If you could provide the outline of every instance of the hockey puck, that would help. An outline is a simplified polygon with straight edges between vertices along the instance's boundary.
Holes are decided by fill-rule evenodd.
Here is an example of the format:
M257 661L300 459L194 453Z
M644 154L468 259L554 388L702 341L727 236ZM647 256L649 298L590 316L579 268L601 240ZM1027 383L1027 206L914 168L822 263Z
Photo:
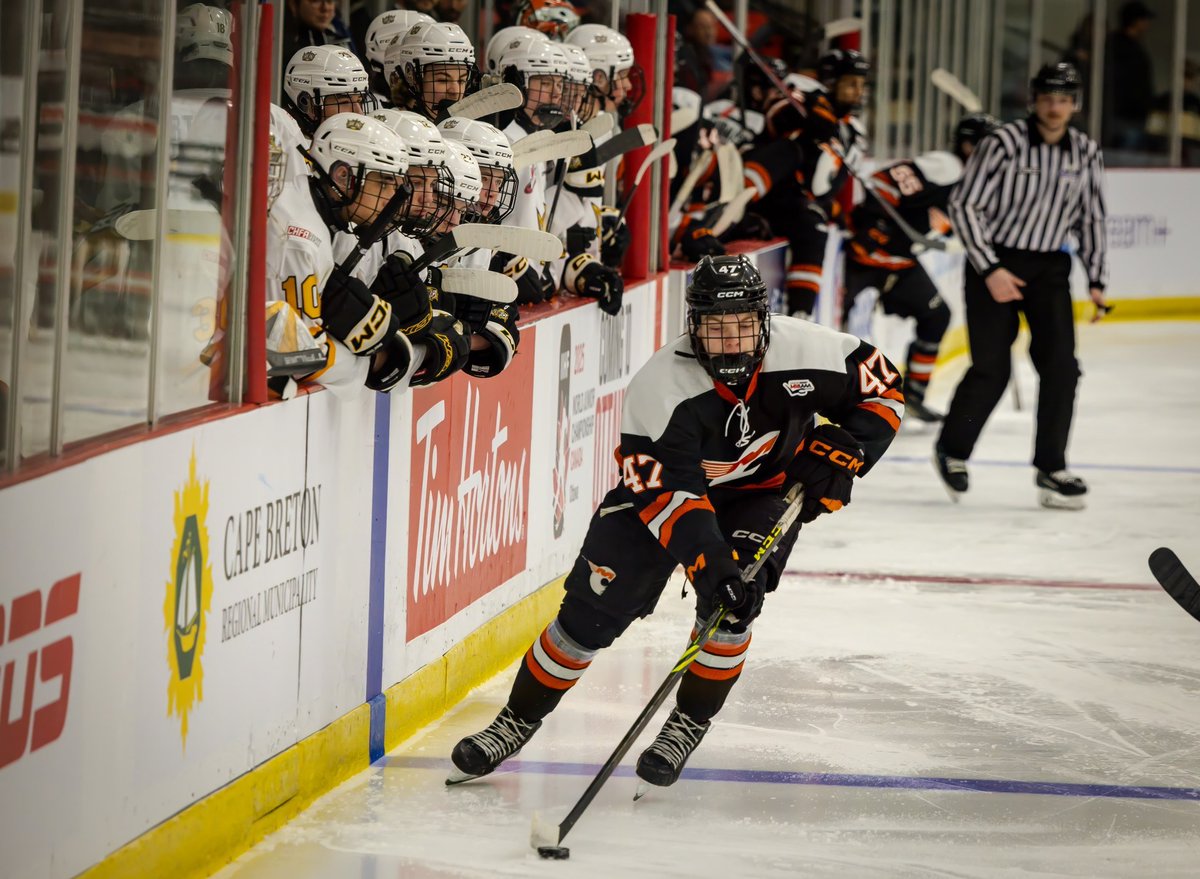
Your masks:
M570 852L568 847L560 846L547 845L536 848L540 858L547 859L564 860L569 859Z

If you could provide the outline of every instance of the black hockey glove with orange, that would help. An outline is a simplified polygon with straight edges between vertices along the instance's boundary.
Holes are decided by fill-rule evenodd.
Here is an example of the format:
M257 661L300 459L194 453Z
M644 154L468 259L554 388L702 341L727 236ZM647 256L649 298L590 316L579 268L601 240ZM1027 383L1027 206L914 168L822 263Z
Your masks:
M723 244L713 235L712 230L706 227L689 228L684 231L680 241L680 248L685 258L691 262L698 262L703 256L712 256L723 255L727 252Z
M805 496L799 519L803 523L807 524L822 514L837 511L850 503L854 477L864 466L864 449L849 432L833 424L823 424L816 428L804 439L797 457L788 468L788 474L804 486Z
M763 583L757 579L748 583L741 578L741 570L731 550L728 555L714 555L712 561L706 561L693 575L693 585L700 599L698 603L698 615L703 618L708 616L719 603L727 609L730 621L744 625L757 616L761 610L764 598Z

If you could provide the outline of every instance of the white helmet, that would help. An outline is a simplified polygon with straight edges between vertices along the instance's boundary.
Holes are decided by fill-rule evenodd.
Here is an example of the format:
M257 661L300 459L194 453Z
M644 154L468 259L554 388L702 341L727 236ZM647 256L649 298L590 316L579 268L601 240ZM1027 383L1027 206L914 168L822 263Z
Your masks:
M567 54L568 64L567 81L563 87L568 111L576 114L584 121L594 115L595 102L587 99L589 94L588 87L592 79L592 70L583 49L570 44L564 43L559 46Z
M413 10L390 10L375 17L368 28L365 37L366 56L374 70L382 74L385 53L388 46L396 36L401 36L418 23L434 21L429 15Z
M432 119L446 116L445 106L459 100L472 90L476 80L475 56L474 47L462 28L455 24L440 22L424 22L413 26L402 38L395 67L403 79L410 97L419 110ZM462 94L430 107L424 96L425 75L436 70L460 69L464 75Z
M552 42L536 32L527 28L522 32L498 47L496 58L496 70L503 74L508 68L513 68L527 75L553 75L566 76L569 69L567 58L560 45Z
M511 212L515 204L517 179L513 164L513 151L509 142L503 133L494 126L482 121L452 117L440 123L439 128L446 143L459 143L470 151L481 169L497 169L502 177L497 183L494 174L489 174L488 184L496 186L494 204L487 213L486 221L498 223Z
M396 133L404 143L410 168L433 168L433 174L410 175L410 180L419 182L432 176L430 186L437 203L431 211L426 205L424 217L407 214L402 219L401 230L409 235L422 238L431 235L445 219L452 205L454 183L448 163L448 148L438 129L430 120L415 112L392 109L380 109L374 114L374 118Z
M363 172L376 171L402 176L408 171L409 161L405 143L397 133L379 120L356 113L338 113L323 121L315 132L309 153L315 162L328 173L336 163L342 162L358 168Z
M513 40L524 35L533 35L533 39L540 41L549 41L549 37L545 33L518 25L514 25L497 30L488 43L486 50L486 59L488 72L499 73L498 61L503 49Z
M213 60L232 67L233 57L231 38L233 30L233 19L231 13L218 7L198 3L194 3L180 11L176 24L176 52L178 61Z
M363 112L369 114L375 107L374 97L370 92L367 74L358 58L346 49L329 45L302 48L294 54L288 63L284 77L285 106L294 116L306 135L311 135L323 120L325 114L324 99L334 95L359 95Z
M603 92L593 84L593 92L604 98L612 98L613 85L621 72L628 71L629 89L617 110L620 115L625 116L638 104L645 93L645 79L641 68L637 65L631 44L627 37L614 29L598 24L585 24L576 28L568 35L566 42L582 49L587 56L592 71L599 71L604 74L608 85L608 93Z
M461 143L453 141L445 142L447 150L447 163L454 181L453 190L454 197L467 205L474 206L479 199L482 188L482 174L478 163L468 148Z

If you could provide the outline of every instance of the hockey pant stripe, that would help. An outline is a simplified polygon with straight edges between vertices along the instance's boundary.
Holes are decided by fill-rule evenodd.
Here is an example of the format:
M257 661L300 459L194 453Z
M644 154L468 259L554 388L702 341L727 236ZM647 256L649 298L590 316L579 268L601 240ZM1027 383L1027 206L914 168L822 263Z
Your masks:
M589 651L574 643L560 627L556 617L529 648L525 657L525 664L536 680L544 686L556 690L566 690L574 686L589 666L597 651Z
M771 189L771 178L764 166L757 162L750 161L744 164L743 171L745 185L749 188L753 188L756 192L755 200L765 197Z
M683 515L694 509L706 509L711 512L713 508L707 497L701 497L689 492L679 491L662 495L640 514L642 520L654 536L664 547L668 544L675 524Z

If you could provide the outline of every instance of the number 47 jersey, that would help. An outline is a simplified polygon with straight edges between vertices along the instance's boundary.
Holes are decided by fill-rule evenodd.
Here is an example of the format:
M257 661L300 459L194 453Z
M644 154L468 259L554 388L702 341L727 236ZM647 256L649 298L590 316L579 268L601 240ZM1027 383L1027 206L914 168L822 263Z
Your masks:
M763 361L740 398L726 386L715 383L697 360L686 335L655 353L633 378L623 403L620 447L616 453L623 480L604 501L605 505L628 505L673 557L687 567L705 553L728 552L713 506L746 491L781 491L791 462L803 451L818 414L848 431L863 446L865 457L860 478L874 466L898 431L904 408L900 372L879 350L858 338L796 318L772 315L770 343Z

